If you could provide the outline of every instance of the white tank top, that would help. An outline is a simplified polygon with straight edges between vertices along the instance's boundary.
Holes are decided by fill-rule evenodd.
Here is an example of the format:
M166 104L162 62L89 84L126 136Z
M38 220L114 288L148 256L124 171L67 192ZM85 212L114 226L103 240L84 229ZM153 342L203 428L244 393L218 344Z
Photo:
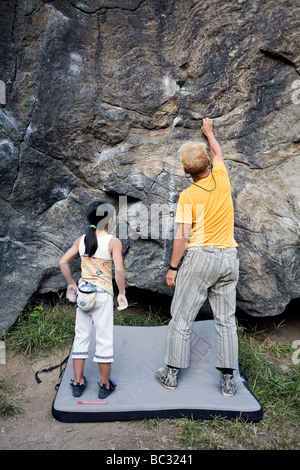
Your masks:
M97 239L98 243L98 247L92 258L97 258L109 260L112 260L111 253L110 255L109 248L109 244L113 236L109 234L105 234L107 235L98 236ZM84 256L85 252L85 246L84 239L85 241L85 236L84 234L81 238L79 245L79 252L80 256Z
M95 285L101 289L103 289L110 294L113 295L112 273L112 257L109 251L109 244L113 236L108 234L97 237L98 247L94 255L90 257L85 254L85 235L83 235L79 243L79 252L81 259L81 278L79 281L79 286L83 281L87 281Z

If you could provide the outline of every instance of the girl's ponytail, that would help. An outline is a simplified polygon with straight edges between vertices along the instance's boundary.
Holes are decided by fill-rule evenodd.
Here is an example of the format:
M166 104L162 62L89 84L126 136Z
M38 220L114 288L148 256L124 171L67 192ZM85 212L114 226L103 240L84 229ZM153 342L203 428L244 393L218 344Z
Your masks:
M113 207L109 204L104 201L97 201L99 202L94 202L89 205L86 212L87 218L90 225L85 237L85 254L90 257L94 255L98 247L98 243L96 233L97 228L101 230L107 225L109 219L113 217Z
M86 233L85 240L85 254L86 254L90 257L95 253L98 247L98 244L96 234L96 230L94 224L92 227L92 224Z

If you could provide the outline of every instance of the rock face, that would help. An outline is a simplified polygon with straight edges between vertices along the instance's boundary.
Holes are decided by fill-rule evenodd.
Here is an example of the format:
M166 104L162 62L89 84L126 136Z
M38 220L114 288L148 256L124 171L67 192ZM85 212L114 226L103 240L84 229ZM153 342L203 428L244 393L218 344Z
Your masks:
M129 285L172 295L165 285L165 273L169 263L173 232L173 216L179 192L189 184L184 176L178 156L178 148L185 140L202 139L201 119L206 116L215 118L215 133L222 147L232 185L235 210L235 235L238 243L241 269L237 298L239 308L254 316L279 315L291 300L299 297L299 156L300 78L299 9L294 1L284 0L209 0L56 0L49 2L37 0L13 0L1 4L1 78L6 88L6 102L0 110L1 235L1 302L0 325L3 331L13 324L32 296L37 293L65 289L65 283L58 269L58 262L63 253L86 228L85 207L94 199L106 199L115 205L117 216L116 233L122 238L127 281ZM79 265L76 259L71 267L77 277Z

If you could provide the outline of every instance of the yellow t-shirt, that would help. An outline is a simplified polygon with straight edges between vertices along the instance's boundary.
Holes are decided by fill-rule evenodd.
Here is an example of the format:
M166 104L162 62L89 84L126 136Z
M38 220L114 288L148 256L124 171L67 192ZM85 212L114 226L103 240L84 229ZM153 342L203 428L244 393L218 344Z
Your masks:
M230 183L224 162L216 162L213 166L213 178L211 172L208 177L200 180L197 184L208 190L213 189L216 181L216 189L210 192L204 190L193 184L181 193L178 201L175 222L180 223L192 224L189 239L188 247L213 246L216 248L227 248L237 246L234 236L234 213L232 200Z

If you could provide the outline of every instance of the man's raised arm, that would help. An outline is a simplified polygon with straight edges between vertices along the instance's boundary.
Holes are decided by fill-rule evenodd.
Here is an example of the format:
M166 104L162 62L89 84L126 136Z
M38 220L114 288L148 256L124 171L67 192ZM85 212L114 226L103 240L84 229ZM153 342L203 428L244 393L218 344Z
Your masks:
M206 118L203 120L203 124L201 128L202 131L206 136L208 140L211 152L212 153L213 163L220 161L224 163L222 152L222 150L219 144L214 135L213 130L213 122L210 118Z

